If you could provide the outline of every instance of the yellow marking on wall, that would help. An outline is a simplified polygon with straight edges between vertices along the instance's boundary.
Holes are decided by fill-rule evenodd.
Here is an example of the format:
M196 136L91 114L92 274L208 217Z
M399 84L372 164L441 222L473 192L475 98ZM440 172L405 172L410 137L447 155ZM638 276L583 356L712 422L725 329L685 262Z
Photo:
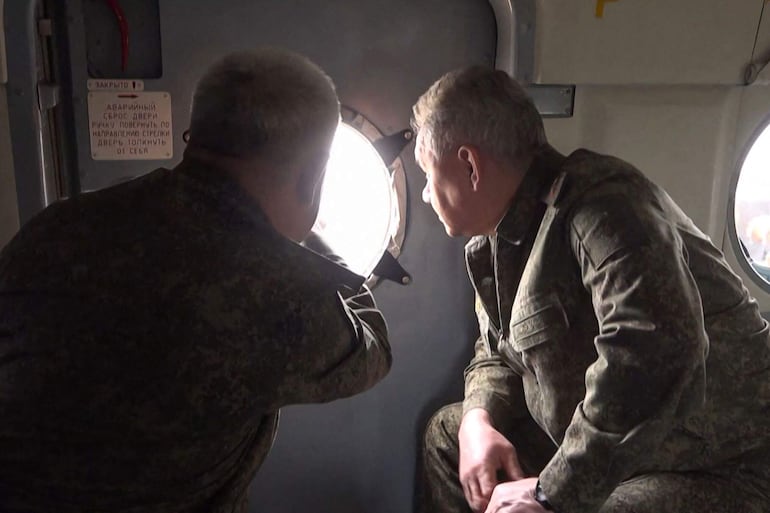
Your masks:
M606 3L618 1L619 0L597 0L596 7L595 16L598 18L603 18L604 11L604 7ZM766 0L764 1L768 1L770 0Z

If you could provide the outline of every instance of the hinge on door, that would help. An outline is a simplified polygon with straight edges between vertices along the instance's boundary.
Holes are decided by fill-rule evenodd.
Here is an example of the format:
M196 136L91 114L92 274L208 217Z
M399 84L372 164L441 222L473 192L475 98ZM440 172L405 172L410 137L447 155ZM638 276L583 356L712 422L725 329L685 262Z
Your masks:
M41 112L44 112L54 107L59 103L60 97L60 86L54 83L40 82L37 87L38 99L38 105Z
M44 81L38 83L37 87L38 99L38 105L41 112L51 109L59 103L60 97L60 86L51 82ZM37 30L40 37L47 38L53 36L53 20L50 18L41 18L37 20Z

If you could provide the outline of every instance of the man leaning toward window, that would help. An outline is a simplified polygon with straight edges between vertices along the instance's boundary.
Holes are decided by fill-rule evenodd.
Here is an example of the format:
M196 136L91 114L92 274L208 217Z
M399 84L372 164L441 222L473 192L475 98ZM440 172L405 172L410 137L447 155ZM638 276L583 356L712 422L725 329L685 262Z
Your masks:
M760 317L757 304L725 261L722 254L663 191L625 161L580 149L565 157L547 144L540 115L521 87L504 72L477 67L447 74L436 82L415 104L416 157L427 176L422 198L431 204L449 235L475 236L466 247L467 268L477 294L476 309L480 330L475 355L465 373L465 402L440 409L427 427L423 457L422 504L423 512L588 513L757 513L770 511L770 341L767 322Z
M176 169L159 169L130 182L56 203L31 220L0 254L0 509L4 512L245 512L248 485L271 447L280 407L290 404L329 401L367 390L387 373L392 362L385 323L370 294L351 273L297 243L306 238L316 217L326 162L339 118L339 103L330 78L304 57L274 48L229 55L209 69L197 85L192 104L189 147Z

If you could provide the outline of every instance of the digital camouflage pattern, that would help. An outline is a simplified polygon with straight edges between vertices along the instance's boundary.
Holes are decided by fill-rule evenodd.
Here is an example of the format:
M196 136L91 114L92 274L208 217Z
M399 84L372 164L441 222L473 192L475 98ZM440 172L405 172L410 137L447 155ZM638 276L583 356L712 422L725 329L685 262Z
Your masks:
M467 266L476 292L481 335L476 344L476 354L466 371L464 411L480 406L489 411L496 425L533 419L552 441L555 454L538 474L545 494L558 513L697 511L696 505L713 503L711 511L770 511L770 334L755 302L719 252L666 193L626 162L580 149L566 158L548 147L537 155L495 237L475 237L466 247ZM426 433L426 454L430 452L441 422L434 421ZM719 499L746 509L720 509ZM463 511L442 505L433 511Z
M767 500L753 488L752 482L764 477L766 483L769 475L751 475L733 464L719 471L659 472L643 475L624 481L613 492L600 509L600 513L767 513ZM459 482L459 449L457 437L463 411L462 403L455 403L438 410L430 421L425 436L421 477L423 485L418 491L418 512L471 513ZM518 458L526 475L536 476L556 450L556 445L530 420L495 427L516 446ZM725 470L738 470L738 475L727 475Z
M418 489L418 511L424 513L436 512L447 513L471 513L471 509L465 499L459 478L459 445L457 436L462 419L463 411L463 403L454 403L439 409L429 421L425 434L421 457L421 485ZM504 419L494 427L515 445L519 462L526 475L531 476L537 475L554 453L555 447L550 439L530 417L515 419L511 416Z
M328 401L358 393L374 385L389 371L391 358L385 322L367 289L357 293L342 284L351 274L275 232L256 204L220 172L188 159L173 170L160 169L128 183L54 204L28 223L0 254L0 512L245 512L248 485L271 447L280 407L290 404Z

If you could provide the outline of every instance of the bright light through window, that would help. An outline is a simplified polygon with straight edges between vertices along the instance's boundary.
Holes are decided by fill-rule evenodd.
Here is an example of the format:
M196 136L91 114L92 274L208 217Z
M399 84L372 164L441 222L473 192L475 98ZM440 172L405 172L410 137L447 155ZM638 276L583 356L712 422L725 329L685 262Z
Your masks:
M340 123L332 147L324 181L318 218L313 228L349 266L355 272L364 276L369 276L388 246L394 231L394 212L396 200L389 171L377 152L364 135L345 123Z
M765 282L770 283L770 127L765 127L748 152L741 169L735 195L735 219L736 233L742 244L742 250L748 262L756 272Z

